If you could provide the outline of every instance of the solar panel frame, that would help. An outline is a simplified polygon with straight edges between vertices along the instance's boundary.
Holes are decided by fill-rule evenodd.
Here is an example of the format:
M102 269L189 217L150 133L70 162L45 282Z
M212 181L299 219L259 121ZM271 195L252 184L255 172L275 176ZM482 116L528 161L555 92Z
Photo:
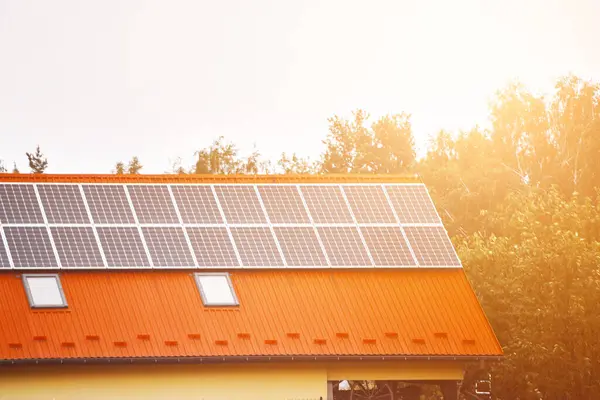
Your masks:
M5 200L0 202L0 223L7 224L44 224L44 218L43 211L35 191L35 185L29 184L0 184L0 199ZM10 207L6 207L7 203Z
M106 265L98 239L92 227L72 226L61 226L59 227L53 226L49 228L58 253L58 257L63 268L105 268Z
M412 248L420 267L449 267L451 268L462 267L461 262L451 241L444 227L442 226L408 226L404 228L408 241Z
M51 236L47 227L33 226L19 226L9 227L5 226L4 229L9 250L12 257L14 268L31 269L53 269L60 268L60 262L57 257L56 250L51 240Z
M397 184L395 185L387 184L382 186L387 194L400 223L405 224L442 224L441 219L433 202L425 184Z
M36 184L36 189L39 195L45 217L46 222L50 224L91 224L89 216L86 210L86 205L78 185L74 184Z

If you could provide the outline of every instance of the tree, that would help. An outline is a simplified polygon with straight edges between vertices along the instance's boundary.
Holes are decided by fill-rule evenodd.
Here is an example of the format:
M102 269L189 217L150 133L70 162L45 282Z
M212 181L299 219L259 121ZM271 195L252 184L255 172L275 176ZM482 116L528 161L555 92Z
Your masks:
M280 159L276 162L280 172L284 174L311 174L316 173L319 167L316 163L311 162L309 158L304 158L297 156L295 152L289 158L286 152L282 153Z
M199 174L221 174L225 175L232 174L251 174L268 173L270 170L270 163L262 159L259 151L255 148L251 154L244 158L240 156L238 149L233 143L225 141L225 138L221 136L214 141L209 147L200 150L195 153L197 160L194 173Z
M21 173L20 172L17 166L16 162L13 162L13 168L12 173L19 174L17 173Z
M0 159L0 173L6 173L7 171L7 170L4 164L4 161Z
M118 175L129 174L139 174L143 166L140 162L137 156L134 156L126 166L124 162L120 161L116 163L113 172Z
M33 174L34 173L44 173L44 172L48 166L48 162L46 158L41 151L39 144L36 148L35 153L26 153L29 162L29 166Z
M600 278L597 267L600 260L600 205L599 200L575 196L565 199L558 188L546 190L534 188L513 193L506 199L505 206L489 217L496 224L498 235L476 233L464 240L455 238L465 268L490 321L504 347L506 360L494 368L496 396L506 399L594 399L600 389Z
M326 149L322 157L321 172L328 173L391 173L395 174L407 172L413 165L415 160L414 140L410 120L410 115L404 113L384 116L371 125L370 130L365 125L370 116L367 112L359 109L353 112L353 120L351 121L342 118L337 115L329 119L329 134L324 142Z
M134 156L129 163L127 169L128 174L139 174L141 169L143 168L137 156Z
M122 162L120 161L116 163L115 168L113 172L118 175L121 175L125 174L125 164Z

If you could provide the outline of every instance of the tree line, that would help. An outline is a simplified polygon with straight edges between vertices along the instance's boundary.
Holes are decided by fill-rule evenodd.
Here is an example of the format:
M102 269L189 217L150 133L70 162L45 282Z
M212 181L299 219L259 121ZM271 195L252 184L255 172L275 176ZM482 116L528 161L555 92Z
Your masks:
M493 366L494 392L499 399L561 399L596 399L600 390L600 129L600 86L596 83L569 76L558 80L549 96L537 95L518 83L499 90L490 106L490 129L477 127L461 132L440 131L432 137L425 156L417 160L410 114L402 113L380 117L373 122L365 110L355 110L349 118L334 116L328 120L328 134L324 140L325 150L318 160L284 154L274 163L264 160L258 150L245 157L241 157L236 146L222 137L195 153L195 164L189 168L176 161L171 172L183 174L337 173L378 174L418 173L428 187L462 260L467 274L505 351L505 360ZM143 164L135 157L128 163L118 162L113 173L140 173ZM47 162L39 151L28 156L32 172L44 172Z

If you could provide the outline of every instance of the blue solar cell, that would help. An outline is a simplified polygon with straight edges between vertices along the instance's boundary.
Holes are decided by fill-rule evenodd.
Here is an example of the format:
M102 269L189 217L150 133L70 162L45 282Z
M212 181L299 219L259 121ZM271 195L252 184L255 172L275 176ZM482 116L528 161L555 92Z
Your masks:
M97 229L100 241L109 267L149 267L150 264L137 228L129 227L98 227Z
M54 254L48 232L45 227L21 227L4 227L4 230L8 244L15 268L57 268L58 264Z
M397 223L394 215L381 186L377 185L349 185L347 186L342 186L354 215L358 223Z
M404 228L406 234L409 242L416 256L420 266L460 266L461 264L455 252L452 244L444 228L440 226L427 227L419 226L411 226Z
M258 189L271 223L284 223L288 224L297 223L310 223L308 215L296 186L286 185L287 186L259 185Z
M37 186L41 201L49 223L72 224L89 224L90 222L80 190L77 185L66 185L44 184Z
M51 233L63 268L105 267L104 265L99 247L91 227L51 227Z
M86 198L94 223L99 224L133 224L135 221L131 207L127 199L124 187L121 185L84 185L83 188Z
M175 228L157 227L144 227L142 230L154 267L194 267L194 262L189 247L185 238L183 229L179 227Z
M247 227L243 228L232 228L231 231L243 265L256 267L275 266L282 266L284 265L277 248L276 244L269 228L255 227Z
M166 185L129 185L128 190L139 222L143 224L154 223L179 223L178 218Z
M36 196L33 185L19 184L2 184L0 187L0 222L5 224L10 223L21 224L40 223L44 223L43 215Z
M0 240L0 269L9 268L10 268L10 264L8 254L4 244L2 240Z
M215 188L217 194L226 219L229 224L260 223L266 223L266 218L261 206L257 195L253 186L247 185L217 185Z
M233 245L231 241L226 228L222 227L206 227L197 228L187 227L186 230L191 243L199 265L205 267L228 266L239 266Z
M223 220L220 214L214 195L210 186L204 185L173 185L172 190L183 222L193 224L199 223L208 224L222 224Z

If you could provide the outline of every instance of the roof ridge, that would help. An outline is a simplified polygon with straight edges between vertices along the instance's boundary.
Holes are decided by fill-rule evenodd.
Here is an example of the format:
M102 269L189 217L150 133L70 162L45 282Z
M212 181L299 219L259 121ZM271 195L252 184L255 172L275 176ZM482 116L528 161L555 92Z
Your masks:
M324 174L320 175L304 174L251 175L180 174L125 174L121 175L113 174L26 174L0 173L0 182L34 182L77 183L200 183L420 183L422 179L416 174Z

